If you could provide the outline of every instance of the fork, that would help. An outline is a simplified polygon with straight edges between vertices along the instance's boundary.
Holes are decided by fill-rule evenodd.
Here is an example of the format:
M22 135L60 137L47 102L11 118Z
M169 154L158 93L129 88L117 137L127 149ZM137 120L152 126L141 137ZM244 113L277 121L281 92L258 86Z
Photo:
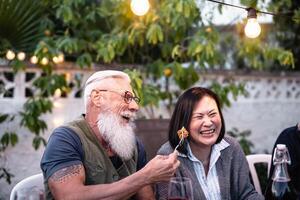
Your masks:
M184 141L184 137L182 137L179 142L177 146L175 147L174 151L176 151L178 147L182 145Z

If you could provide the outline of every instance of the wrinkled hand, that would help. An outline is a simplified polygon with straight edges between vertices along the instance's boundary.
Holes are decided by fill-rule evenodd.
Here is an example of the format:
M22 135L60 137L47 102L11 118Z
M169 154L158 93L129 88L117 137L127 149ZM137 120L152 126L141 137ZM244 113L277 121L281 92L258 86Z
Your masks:
M145 172L151 183L163 181L167 181L172 177L174 176L176 170L180 164L179 160L177 160L177 151L174 152L168 155L158 155L148 162L148 163L143 169Z

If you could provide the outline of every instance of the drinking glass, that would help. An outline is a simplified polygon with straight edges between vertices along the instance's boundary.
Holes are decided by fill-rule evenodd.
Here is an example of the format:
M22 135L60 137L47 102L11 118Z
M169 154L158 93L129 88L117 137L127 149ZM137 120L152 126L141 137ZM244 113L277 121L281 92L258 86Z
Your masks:
M170 180L169 184L168 193L168 200L193 200L193 195L191 179L186 177L172 177Z

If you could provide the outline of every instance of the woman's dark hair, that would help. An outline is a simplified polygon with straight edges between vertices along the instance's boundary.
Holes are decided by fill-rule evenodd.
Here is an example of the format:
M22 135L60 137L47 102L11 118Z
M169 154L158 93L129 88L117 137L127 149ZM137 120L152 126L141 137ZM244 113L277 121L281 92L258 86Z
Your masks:
M216 143L219 143L223 138L225 134L225 125L223 115L221 111L221 105L218 96L214 92L209 89L200 87L194 87L185 91L179 98L177 102L169 124L169 142L174 149L179 142L179 138L176 132L184 126L190 133L190 127L189 127L194 109L196 104L205 96L210 97L215 100L219 111L222 125L219 136L217 139ZM178 152L186 154L187 153L186 144L186 143L178 148Z

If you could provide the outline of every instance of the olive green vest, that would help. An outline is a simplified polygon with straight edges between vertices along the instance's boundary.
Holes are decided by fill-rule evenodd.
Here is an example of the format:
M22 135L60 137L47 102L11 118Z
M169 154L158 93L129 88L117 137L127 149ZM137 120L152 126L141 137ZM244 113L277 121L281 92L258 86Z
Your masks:
M136 172L137 164L137 159L138 155L137 148L135 148L134 154L133 158L127 161L123 161L122 166L117 169L115 168L106 152L84 118L84 116L70 123L65 126L71 129L79 136L81 141L84 154L84 158L83 163L85 170L85 185L91 185L109 183L115 182ZM46 189L47 199L53 199L48 187L48 185L46 182Z

